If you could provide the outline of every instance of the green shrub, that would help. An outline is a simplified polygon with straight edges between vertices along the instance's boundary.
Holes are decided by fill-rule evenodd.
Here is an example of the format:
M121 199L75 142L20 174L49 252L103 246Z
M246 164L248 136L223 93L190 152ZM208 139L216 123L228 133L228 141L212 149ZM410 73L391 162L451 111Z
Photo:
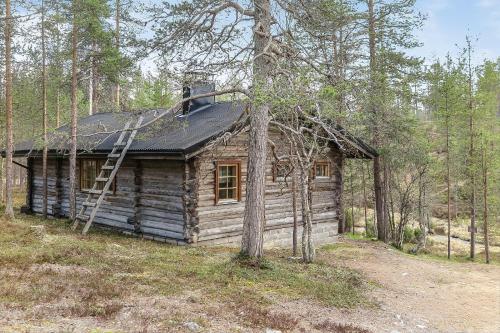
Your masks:
M413 229L409 226L405 226L404 228L403 241L405 243L411 243L415 242L415 233Z
M351 229L353 224L353 220L352 211L351 209L345 209L344 212L345 225L346 231L352 230Z
M419 228L415 228L414 231L414 237L417 242L422 236L422 230Z
M367 238L373 238L377 236L376 234L376 230L374 221L372 217L368 217L367 229L365 232Z

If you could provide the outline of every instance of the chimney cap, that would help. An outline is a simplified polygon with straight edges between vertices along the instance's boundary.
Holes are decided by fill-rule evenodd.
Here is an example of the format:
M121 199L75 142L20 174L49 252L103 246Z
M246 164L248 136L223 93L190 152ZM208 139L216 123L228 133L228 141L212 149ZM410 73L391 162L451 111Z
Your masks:
M193 70L191 71L186 71L184 74L184 84L202 82L213 82L215 74L205 71L197 71Z

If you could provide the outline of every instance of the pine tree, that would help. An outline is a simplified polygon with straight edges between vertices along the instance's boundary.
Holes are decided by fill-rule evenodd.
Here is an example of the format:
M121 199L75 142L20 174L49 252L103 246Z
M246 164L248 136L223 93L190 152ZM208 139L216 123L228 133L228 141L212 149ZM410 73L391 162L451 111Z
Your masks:
M366 0L367 8L365 15L367 23L367 27L369 58L369 69L368 110L371 121L372 143L375 148L384 151L385 140L384 136L394 131L388 118L392 116L385 110L388 103L387 96L390 92L390 81L398 78L398 72L391 69L395 67L405 67L410 68L415 66L419 63L404 54L402 50L415 47L419 45L412 36L415 27L422 26L423 19L420 14L415 13L414 0L399 0L385 2L377 0ZM373 167L375 201L377 220L377 231L379 240L388 241L388 218L387 214L389 202L388 196L390 191L387 187L389 183L387 165L383 154L374 158Z
M500 105L500 58L496 63L491 61L485 61L479 69L476 96L476 106L478 117L476 127L479 133L479 146L481 158L480 167L482 177L483 222L483 229L485 252L485 259L486 263L490 263L489 242L489 224L490 212L494 218L499 212L498 208L500 195L499 185L499 173L494 171L500 170L500 148L498 144L500 140L500 128L497 115Z
M467 73L467 83L468 87L467 102L469 125L469 136L468 167L470 183L470 232L471 236L470 245L470 258L475 259L476 223L476 162L477 164L475 142L476 138L475 119L475 109L473 99L473 80L472 57L472 46L470 38L467 35L466 40L465 58Z
M78 83L77 79L78 71L78 49L77 51L78 43L78 26L77 15L79 8L79 0L72 0L72 23L71 46L71 112L70 135L70 145L69 168L69 184L70 192L69 196L70 206L70 218L75 220L76 214L76 165L77 143L77 128L78 106L77 95Z
M5 41L5 95L6 133L6 157L5 168L6 190L6 204L5 213L6 218L10 219L14 218L13 201L13 107L12 84L12 38L13 20L11 12L11 0L6 0L5 5L5 29L4 33Z
M42 60L42 115L43 137L42 169L43 179L43 216L47 219L48 203L48 175L47 166L48 144L48 132L47 134L48 126L47 101L47 77L46 54L46 44L45 21L46 11L45 4L44 0L42 0L41 5L41 38Z

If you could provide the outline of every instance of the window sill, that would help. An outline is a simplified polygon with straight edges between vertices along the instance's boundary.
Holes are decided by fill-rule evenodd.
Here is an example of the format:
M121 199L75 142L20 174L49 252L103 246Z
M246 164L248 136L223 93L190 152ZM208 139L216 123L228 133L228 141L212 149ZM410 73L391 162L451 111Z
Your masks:
M234 200L236 199L232 200L227 200L228 199L224 200L219 200L216 205L230 205L239 203L242 201Z

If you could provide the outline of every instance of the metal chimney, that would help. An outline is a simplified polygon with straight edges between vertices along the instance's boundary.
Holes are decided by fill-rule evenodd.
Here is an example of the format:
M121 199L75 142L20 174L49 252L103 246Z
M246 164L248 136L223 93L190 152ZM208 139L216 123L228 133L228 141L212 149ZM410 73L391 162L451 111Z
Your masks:
M183 87L183 99L216 91L215 90L215 84L212 78L213 76L212 74L208 74L204 72L186 72ZM215 102L215 96L211 96L207 97L202 97L188 100L183 103L183 113L185 115L202 107L216 103Z

